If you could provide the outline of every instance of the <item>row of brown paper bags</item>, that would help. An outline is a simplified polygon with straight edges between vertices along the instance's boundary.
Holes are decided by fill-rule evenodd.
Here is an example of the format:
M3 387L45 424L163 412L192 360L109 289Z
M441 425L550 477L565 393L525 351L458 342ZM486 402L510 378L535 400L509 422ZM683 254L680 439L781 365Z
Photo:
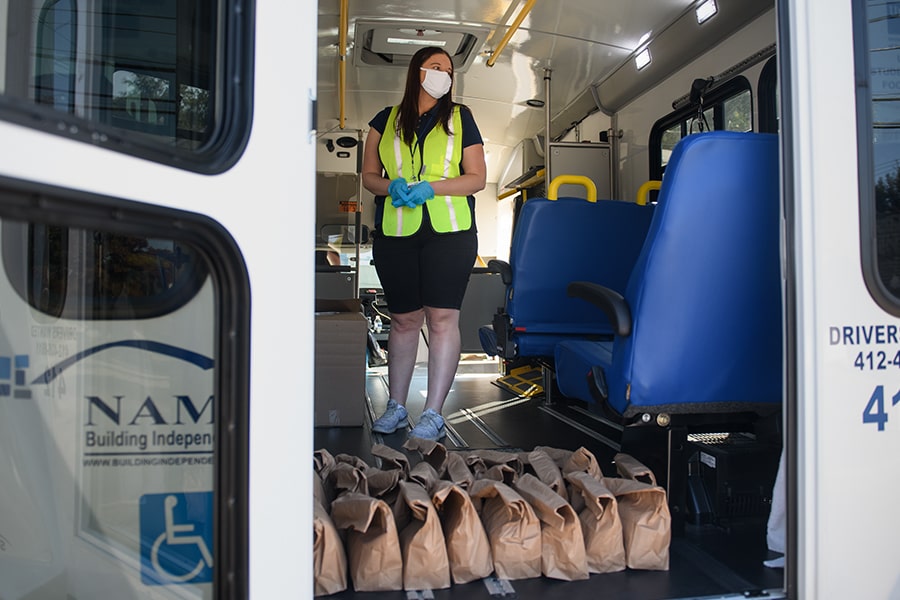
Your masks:
M348 573L356 591L373 591L441 589L483 578L495 573L498 578L512 580L543 576L564 580L588 579L590 573L618 572L626 568L668 570L671 520L665 493L647 468L627 454L614 457L619 477L605 477L594 456L582 447L576 452L541 446L526 454L490 450L448 451L441 444L413 438L403 447L421 452L423 460L411 468L406 455L384 445L373 446L372 454L380 459L381 468L372 467L357 457L320 450L314 452L315 479L314 553L315 596L345 591Z

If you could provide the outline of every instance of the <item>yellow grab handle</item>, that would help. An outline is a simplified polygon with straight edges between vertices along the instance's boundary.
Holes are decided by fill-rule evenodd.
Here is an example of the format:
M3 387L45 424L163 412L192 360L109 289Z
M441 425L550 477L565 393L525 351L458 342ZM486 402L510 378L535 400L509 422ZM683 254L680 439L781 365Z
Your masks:
M521 182L517 186L498 195L498 201L515 194L521 191L523 196L523 203L527 198L527 189L544 181L545 171L544 169L539 169L536 173L526 180Z
M660 190L662 181L656 180L650 180L641 185L637 193L636 203L639 205L646 205L648 202L649 192L652 190Z
M513 188L502 193L497 196L498 201L506 198L507 197L514 195L520 192L520 188Z
M597 191L594 183L589 177L578 175L561 175L554 178L549 185L547 196L549 200L558 200L558 195L559 187L564 184L579 184L584 186L587 190L587 200L590 202L597 202Z

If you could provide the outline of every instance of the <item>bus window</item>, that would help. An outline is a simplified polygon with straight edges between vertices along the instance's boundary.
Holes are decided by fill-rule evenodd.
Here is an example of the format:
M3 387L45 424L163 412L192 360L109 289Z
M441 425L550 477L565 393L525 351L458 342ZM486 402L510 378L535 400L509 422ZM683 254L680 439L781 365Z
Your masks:
M74 112L74 94L76 41L75 0L60 0L44 10L39 21L37 36L37 54L35 58L35 102L53 106L57 111Z
M697 105L688 105L673 112L657 121L652 128L649 141L650 161L650 179L661 179L672 150L680 139L691 134L709 130L753 131L752 101L749 81L740 75L705 93L704 98L704 110L698 114Z
M726 99L722 104L722 108L724 124L723 129L729 131L747 132L752 130L752 118L751 95L749 90L745 90L736 95Z
M853 4L857 21L856 59L857 79L868 85L858 85L857 108L859 125L860 189L863 268L869 290L883 308L896 315L900 315L900 82L896 66L900 60L900 8L896 3L870 2Z
M679 123L670 127L663 132L661 142L661 164L664 168L668 164L671 154L677 144L684 136L682 123Z
M0 278L0 505L0 598L40 596L90 598L242 597L247 563L247 379L249 288L241 255L220 226L203 217L153 207L151 213L132 203L125 221L109 224L109 200L96 204L58 192L27 190L27 185L0 179L0 247L4 276ZM54 207L53 212L39 209L35 194Z
M763 133L779 133L778 101L777 57L772 57L767 60L760 74L757 88L759 119L759 131Z
M3 4L9 26L0 29L0 42L7 58L0 72L0 118L110 147L117 150L200 172L220 172L235 162L249 132L250 85L233 85L233 81L250 82L249 69L252 57L247 42L250 21L233 4L200 0L164 0L150 3L137 0L37 0Z
M71 230L63 227L31 224L3 223L4 265L10 282L16 292L34 308L48 315L86 319L137 319L164 315L185 305L198 293L206 278L207 272L204 263L193 248L176 240L98 231ZM27 264L15 258L27 256Z

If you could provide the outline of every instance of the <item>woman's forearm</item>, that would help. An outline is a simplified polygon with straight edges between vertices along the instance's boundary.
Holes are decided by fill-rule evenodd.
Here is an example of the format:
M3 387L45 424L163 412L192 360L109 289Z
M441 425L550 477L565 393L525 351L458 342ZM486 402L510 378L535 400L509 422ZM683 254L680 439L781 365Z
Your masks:
M448 195L465 196L471 195L485 188L485 179L484 175L476 173L467 173L454 178L432 181L430 182L434 191L436 196Z

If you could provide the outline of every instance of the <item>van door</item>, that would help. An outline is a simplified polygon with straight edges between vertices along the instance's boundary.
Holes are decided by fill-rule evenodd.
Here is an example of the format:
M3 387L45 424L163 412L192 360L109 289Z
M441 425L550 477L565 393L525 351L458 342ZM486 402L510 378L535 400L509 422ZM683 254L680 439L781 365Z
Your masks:
M900 340L900 305L896 269L898 253L894 183L897 177L896 90L897 4L869 2L811 2L800 0L780 5L782 61L785 203L787 222L789 343L797 378L789 378L788 427L788 493L795 498L789 540L788 586L801 598L845 597L863 591L867 597L893 598L898 592L896 553L900 517L895 507L896 480L890 467L900 452Z
M313 268L296 240L312 239L314 183L312 136L315 94L315 11L307 5L186 1L80 0L0 2L0 237L4 262L0 274L0 429L0 595L4 597L246 597L275 597L297 580L295 568L312 550L298 542L299 557L279 551L285 539L306 539L312 522L308 463L300 460L295 479L279 467L311 451L312 389Z

